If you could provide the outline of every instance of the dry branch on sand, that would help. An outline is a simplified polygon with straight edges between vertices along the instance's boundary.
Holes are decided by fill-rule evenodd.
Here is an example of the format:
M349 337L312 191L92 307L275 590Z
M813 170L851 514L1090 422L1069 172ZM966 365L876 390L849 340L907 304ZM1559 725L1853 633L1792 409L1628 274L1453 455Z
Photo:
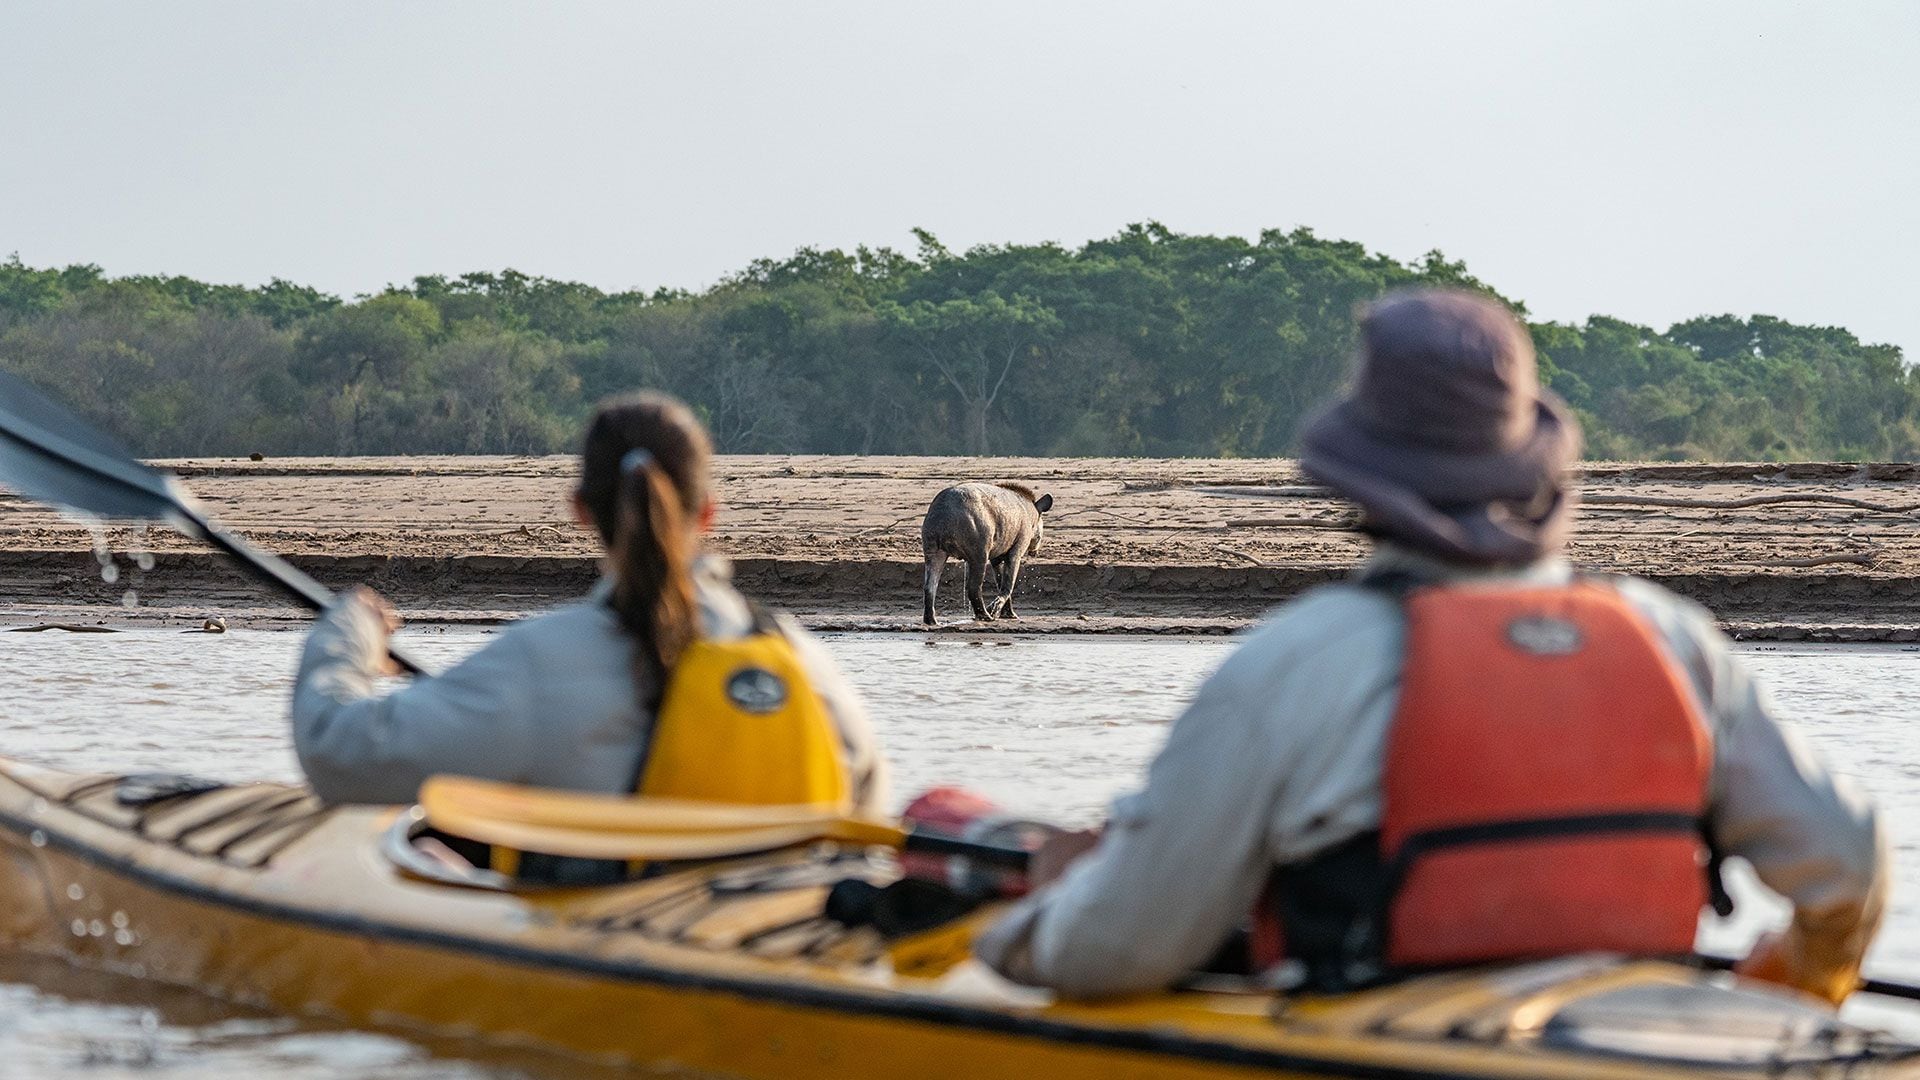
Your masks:
M1346 516L1322 518L1306 517L1285 517L1230 519L1224 523L1225 527L1233 528L1246 527L1286 527L1320 529L1330 531L1356 531L1359 526L1358 516Z
M1751 564L1782 568L1808 568L1839 564L1847 564L1873 567L1881 555L1879 551L1846 553L1791 559L1770 559L1763 563Z
M1799 494L1772 494L1729 499L1713 499L1626 495L1590 494L1582 495L1582 502L1591 505L1641 506L1717 510L1800 503L1835 505L1889 514L1902 515L1920 511L1920 503L1889 504L1829 494L1803 493Z

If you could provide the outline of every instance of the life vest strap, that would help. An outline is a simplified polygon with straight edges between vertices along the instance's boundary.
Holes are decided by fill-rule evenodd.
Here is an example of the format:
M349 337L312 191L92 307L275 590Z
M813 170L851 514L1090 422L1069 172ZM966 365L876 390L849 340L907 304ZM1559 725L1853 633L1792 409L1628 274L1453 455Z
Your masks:
M1480 844L1637 833L1676 833L1696 835L1703 829L1700 817L1684 812L1653 810L1617 812L1485 822L1426 830L1407 837L1388 863L1390 893L1418 860L1438 850Z

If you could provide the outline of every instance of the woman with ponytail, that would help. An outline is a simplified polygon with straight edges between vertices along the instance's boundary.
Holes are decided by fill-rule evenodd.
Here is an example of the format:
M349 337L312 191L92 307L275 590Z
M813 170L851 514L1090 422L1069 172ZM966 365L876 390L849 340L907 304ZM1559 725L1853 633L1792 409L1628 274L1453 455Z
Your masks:
M350 591L317 621L304 650L292 708L296 752L317 794L336 802L409 803L427 776L448 773L558 789L751 802L831 802L876 813L887 808L884 770L859 699L819 643L788 618L759 612L731 587L725 560L700 554L700 538L711 526L710 438L687 407L664 394L638 393L603 402L588 426L573 510L604 544L603 579L583 601L515 624L458 666L387 695L375 695L374 679L386 670L386 640L397 624L384 600L368 589Z

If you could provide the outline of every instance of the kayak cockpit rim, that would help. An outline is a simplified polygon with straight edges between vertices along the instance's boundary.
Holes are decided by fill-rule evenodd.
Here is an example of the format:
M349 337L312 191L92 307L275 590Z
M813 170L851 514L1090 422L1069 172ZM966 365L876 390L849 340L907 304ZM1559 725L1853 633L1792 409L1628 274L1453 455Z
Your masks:
M498 892L513 892L524 885L507 875L454 858L438 858L423 851L419 845L430 829L424 809L415 805L402 810L383 833L379 845L382 856L405 876L434 884Z

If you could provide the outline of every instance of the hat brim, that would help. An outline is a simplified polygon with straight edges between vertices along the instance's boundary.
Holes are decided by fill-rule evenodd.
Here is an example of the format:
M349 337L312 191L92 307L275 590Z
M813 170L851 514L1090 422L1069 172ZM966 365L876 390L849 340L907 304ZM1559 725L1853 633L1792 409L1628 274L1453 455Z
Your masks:
M1380 436L1360 419L1350 399L1336 403L1311 422L1302 440L1301 466L1308 475L1361 507L1376 530L1452 559L1488 563L1525 562L1547 553L1563 542L1571 500L1565 496L1565 476L1580 455L1579 427L1559 399L1543 391L1537 400L1536 424L1529 438L1513 448L1483 452L1465 452L1422 446ZM1541 506L1530 518L1515 518L1509 507Z

